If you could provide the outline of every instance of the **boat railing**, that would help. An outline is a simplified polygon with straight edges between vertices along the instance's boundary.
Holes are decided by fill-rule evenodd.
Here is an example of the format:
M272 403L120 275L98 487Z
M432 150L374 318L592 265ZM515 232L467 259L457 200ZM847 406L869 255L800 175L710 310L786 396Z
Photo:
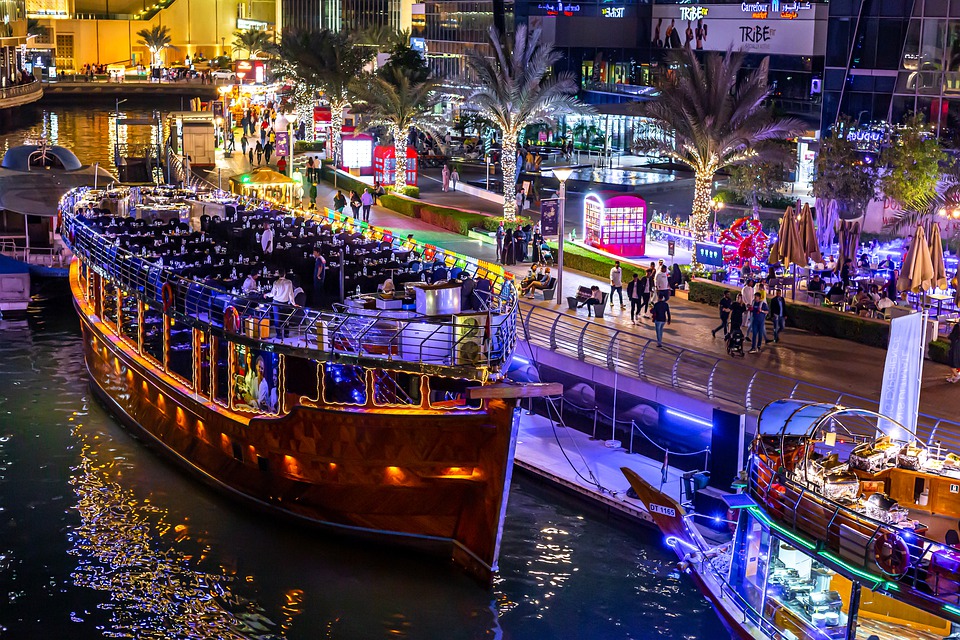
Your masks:
M627 329L618 329L560 310L537 305L521 300L520 307L522 338L531 345L551 350L612 371L658 385L732 404L747 411L758 411L770 402L784 398L808 400L878 411L879 407L877 400L825 387L750 366L725 356L665 343L665 348L657 348L655 339ZM960 421L920 412L915 433L930 447L940 440L948 450L960 450Z
M762 630L767 638L774 640L793 640L793 635L787 636L769 620L768 620L747 601L728 581L728 577L718 570L709 559L704 558L701 563L701 572L708 571L713 575L724 596L733 601L742 616L741 622L749 622Z
M944 601L931 592L931 587L926 581L926 572L922 570L936 553L950 550L947 545L894 525L883 523L833 501L771 469L757 454L753 454L748 468L748 491L776 527L794 536L788 542L827 559L867 583L869 587L909 596L912 602L937 615L943 615ZM894 535L903 542L909 551L908 567L900 574L887 573L877 562L876 545L883 540L889 540ZM952 584L951 594L956 595L956 583Z
M353 358L360 363L397 368L406 366L455 368L451 375L482 379L492 372L499 372L511 357L516 339L517 295L513 286L505 286L499 293L474 291L482 302L480 313L486 313L485 326L471 323L458 316L426 316L408 312L353 308L339 305L332 311L324 311L286 304L259 301L225 291L185 277L119 247L111 239L101 235L72 215L64 215L65 234L73 251L86 265L110 281L127 295L132 295L150 305L163 308L165 313L189 326L222 334L232 333L269 351L287 348L308 350L310 357L322 360Z

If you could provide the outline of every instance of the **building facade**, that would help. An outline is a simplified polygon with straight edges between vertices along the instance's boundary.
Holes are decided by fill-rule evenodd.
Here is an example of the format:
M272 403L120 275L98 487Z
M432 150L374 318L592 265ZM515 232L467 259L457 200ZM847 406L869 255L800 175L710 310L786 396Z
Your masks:
M920 113L932 124L942 140L955 146L960 143L960 0L833 0L830 4L831 33L827 48L824 86L823 129L829 127L840 117L846 117L867 126L873 123L899 123L911 112Z
M412 5L411 21L413 44L423 52L432 71L438 77L453 80L466 76L465 55L471 50L477 50L486 54L490 53L489 42L489 28L500 24L508 33L512 33L514 24L514 0L428 0Z

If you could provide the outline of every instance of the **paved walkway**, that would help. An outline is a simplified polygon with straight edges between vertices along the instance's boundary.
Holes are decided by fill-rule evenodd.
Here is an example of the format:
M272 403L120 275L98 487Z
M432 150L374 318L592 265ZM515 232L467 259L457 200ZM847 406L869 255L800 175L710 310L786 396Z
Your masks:
M781 336L781 343L768 345L760 354L747 355L743 363L767 371L843 392L875 399L879 398L886 350L789 328ZM674 297L670 302L673 321L665 330L664 340L674 349L685 348L726 357L724 341L719 337L713 338L710 331L720 322L714 308ZM376 205L372 210L371 223L405 233L413 233L423 241L489 261L496 261L495 246L434 227L419 220L406 217ZM951 419L960 416L960 386L946 383L949 367L927 361L924 367L920 411ZM553 303L536 300L535 304L553 309L566 309L566 296L575 294L578 286L596 284L608 292L609 284L593 276L572 270L565 270L564 289ZM595 322L649 338L654 335L652 322L644 319L639 326L631 325L628 309L621 309L618 300L615 306L607 308L605 317ZM249 164L237 153L221 163L224 181L230 171L239 173L250 170ZM329 205L335 193L331 185L322 182L318 187L318 203ZM472 208L482 199L459 194L466 208ZM519 265L508 268L517 275L525 273L530 265ZM631 270L626 268L623 282L630 280ZM210 174L216 183L216 169ZM586 316L582 309L575 313Z

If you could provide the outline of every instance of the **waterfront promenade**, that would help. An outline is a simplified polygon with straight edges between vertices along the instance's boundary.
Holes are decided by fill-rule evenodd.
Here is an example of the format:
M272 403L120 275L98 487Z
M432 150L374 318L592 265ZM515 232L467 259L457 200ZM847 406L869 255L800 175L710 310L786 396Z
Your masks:
M779 343L768 345L761 353L748 355L737 363L844 394L861 396L875 401L879 399L886 350L849 341L815 334L787 327ZM715 308L676 297L670 300L673 323L665 328L664 343L669 355L688 350L720 359L728 358L723 340L710 334L719 322ZM437 228L418 219L409 218L375 205L370 222L405 234L413 233L423 241L490 261L497 260L494 245ZM945 382L950 368L927 360L924 367L921 398L921 412L953 421L960 413L960 386ZM578 286L595 284L608 291L610 285L593 276L566 268L562 292L557 292L556 300L549 302L538 300L529 303L566 314L586 317L585 310L567 311L566 296L575 294ZM604 318L591 320L598 327L620 331L638 340L647 340L654 336L652 321L644 319L639 327L630 323L629 308L621 309L618 301L614 307L607 306ZM494 203L457 192L443 194L443 205L486 211ZM223 181L230 175L247 171L251 167L239 153L233 153L232 158L219 160ZM336 191L328 183L319 183L317 203L330 207ZM515 274L522 275L530 268L527 263L508 268ZM431 203L431 189L427 187L421 191L421 199ZM206 177L216 184L217 173L215 169ZM630 268L624 271L624 282L630 279Z

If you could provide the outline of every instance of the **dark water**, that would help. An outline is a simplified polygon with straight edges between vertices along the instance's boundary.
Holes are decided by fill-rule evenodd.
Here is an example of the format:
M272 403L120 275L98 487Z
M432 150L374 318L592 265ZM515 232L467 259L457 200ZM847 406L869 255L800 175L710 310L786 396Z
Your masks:
M128 435L90 395L78 329L64 284L43 287L27 322L0 322L0 638L439 638L570 638L727 638L717 618L689 581L675 573L673 557L649 530L616 523L524 476L514 478L502 547L500 577L492 589L482 588L450 565L396 548L374 547L281 524L243 509L184 476ZM61 132L81 130L76 123L92 117L79 109L57 109ZM84 163L108 157L107 147L95 148L91 136L75 147ZM106 121L93 115L94 126Z

